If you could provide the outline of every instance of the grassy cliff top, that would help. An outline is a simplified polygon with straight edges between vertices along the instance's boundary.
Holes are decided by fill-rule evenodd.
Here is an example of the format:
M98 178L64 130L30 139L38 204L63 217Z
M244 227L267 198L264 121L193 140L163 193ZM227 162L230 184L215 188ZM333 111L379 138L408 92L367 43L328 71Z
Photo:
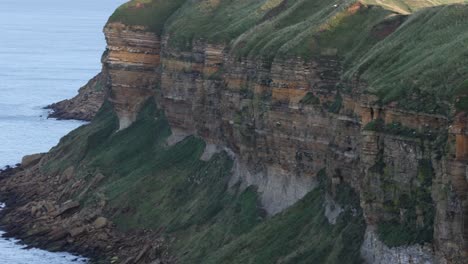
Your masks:
M260 58L268 62L279 59L300 57L305 60L329 55L341 58L344 66L343 81L357 78L369 84L368 91L379 96L383 104L396 102L405 109L431 113L446 114L450 113L450 106L460 94L466 94L468 75L467 40L468 16L468 6L463 4L466 0L264 0L196 0L133 0L119 8L110 18L110 22L118 21L131 25L145 25L155 33L169 35L168 47L183 50L191 50L194 40L203 40L211 43L226 44L233 54L241 58Z
M358 75L369 83L369 91L378 94L384 104L396 101L412 110L434 113L448 113L448 105L442 101L450 101L459 96L467 94L468 88L466 81L468 77L468 21L468 5L454 5L425 9L410 16L395 32L376 44L359 58L353 62L347 73L348 77Z

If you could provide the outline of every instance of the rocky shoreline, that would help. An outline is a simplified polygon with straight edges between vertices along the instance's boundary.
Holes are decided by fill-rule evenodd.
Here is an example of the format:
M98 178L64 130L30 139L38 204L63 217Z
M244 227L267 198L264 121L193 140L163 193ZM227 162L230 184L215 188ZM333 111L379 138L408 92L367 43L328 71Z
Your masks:
M69 169L62 175L53 177L42 173L40 168L48 159L47 154L35 154L24 157L15 167L7 166L0 171L0 200L8 206L0 211L0 228L6 232L3 237L20 239L29 248L35 247L53 252L64 251L90 258L90 263L138 264L143 263L170 263L174 261L168 256L166 245L162 237L153 231L145 230L122 232L116 229L112 222L102 216L105 201L93 207L84 208L77 202L67 198L70 190L65 188L69 179L73 177L73 168ZM63 120L71 119L89 121L94 117L104 101L106 95L105 91L96 89L104 80L101 72L79 90L79 94L70 100L62 100L45 108L54 110L48 117ZM96 185L105 176L97 174L93 181ZM71 186L75 189L80 189L84 186ZM86 190L92 189L87 186Z
M21 166L0 172L0 199L6 203L7 207L0 212L0 226L6 232L5 237L14 237L22 240L26 245L54 252L65 251L90 258L91 263L123 263L127 264L148 263L171 263L164 239L154 232L144 230L124 232L118 231L111 221L101 215L105 203L101 203L97 206L84 208L78 202L68 199L69 190L64 190L64 185L67 177L71 177L72 172L60 176L53 177L42 174L39 169L43 161L47 159L47 155L25 156Z

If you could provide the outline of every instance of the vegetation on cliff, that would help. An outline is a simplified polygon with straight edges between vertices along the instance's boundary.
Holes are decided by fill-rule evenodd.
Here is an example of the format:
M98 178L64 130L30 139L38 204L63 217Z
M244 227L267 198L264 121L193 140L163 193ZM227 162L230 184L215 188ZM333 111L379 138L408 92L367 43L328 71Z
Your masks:
M366 91L378 95L383 104L397 103L399 107L410 110L430 113L449 114L452 103L460 96L464 81L468 79L466 48L468 20L466 14L468 7L463 4L444 6L446 4L465 2L460 0L434 1L377 1L369 0L357 1L353 0L341 1L309 0L290 1L268 0L217 1L213 0L193 1L133 0L119 8L109 21L114 22L118 21L131 25L143 25L156 32L169 36L169 44L172 48L190 50L194 41L204 41L210 43L226 44L230 51L242 58L258 58L270 62L280 59L301 57L306 60L313 60L322 57L336 57L343 61L344 67L341 77L344 83L357 79L366 84Z
M418 177L411 184L412 186L409 190L405 190L399 186L386 170L393 169L388 167L383 168L384 171L382 179L383 183L383 190L386 196L392 198L385 201L384 205L384 209L387 219L380 222L378 226L378 233L380 238L387 245L391 247L418 244L430 243L433 239L435 210L433 205L434 203L431 196L431 190L434 174L431 162L428 160L422 160L418 167Z
M456 5L425 9L412 15L392 34L377 44L363 56L357 62L347 74L351 76L358 74L362 79L367 81L369 85L369 91L378 94L384 104L399 100L401 106L413 110L432 113L448 113L448 101L453 99L462 91L462 85L468 77L466 51L468 18L466 14L468 7L464 5Z
M166 21L172 14L178 10L186 0L173 0L169 1L165 0L133 0L119 7L109 19L109 22L120 22L129 25L136 25L144 26L156 33L160 34L163 32Z
M118 121L110 103L106 103L93 121L67 135L48 155L42 170L45 175L61 175L72 166L75 180L65 183L72 192L62 199L78 200L83 207L99 207L121 232L146 229L169 244L168 252L180 263L337 263L362 263L359 251L364 237L365 225L358 197L342 180L339 169L334 188L323 178L318 187L288 209L268 218L260 203L258 190L252 186L247 188L231 182L233 161L227 152L216 153L207 161L201 159L207 145L200 137L190 136L174 144L167 143L172 132L163 110L158 108L151 98L143 108L135 122L126 129L118 132ZM226 51L240 61L247 59L262 61L266 71L271 70L272 62L298 58L310 62L322 60L336 62L338 86L330 88L327 100L310 91L303 91L299 105L320 108L322 114L338 114L347 102L344 94L356 91L378 95L380 105L390 105L417 111L448 114L453 103L459 111L467 110L468 78L466 48L467 5L459 5L424 8L429 2L404 1L246 0L235 1L209 0L192 1L184 0L134 0L120 7L109 20L135 26L139 25L167 38L167 51L191 51L197 40L226 46ZM394 158L376 145L377 161L363 180L367 191L360 197L376 202L380 215L374 219L380 239L390 246L399 246L433 241L434 212L431 194L434 171L432 160L433 149L414 159L421 162L414 167L418 175L410 179L403 173L397 173L397 165L384 159ZM431 131L420 131L395 122L387 124L379 118L367 124L363 129L404 138L411 144L422 144L421 149L439 147L438 143L447 141L446 134L433 135ZM246 105L228 121L238 126L244 143L249 147L255 132L255 119ZM242 86L239 93L244 100L267 105L273 96L271 90L258 94L248 87ZM332 225L325 215L325 199L331 196L345 209ZM216 70L202 77L214 84L222 84L227 73L222 64ZM348 143L346 150L340 150L331 139L327 144L351 159L355 159L355 144ZM78 181L83 186L94 184L93 192L72 187ZM361 128L349 118L347 126L355 126L357 136ZM265 77L261 85L268 86L274 81ZM94 183L94 175L102 175L102 179ZM277 130L285 126L277 120ZM430 140L435 140L434 145L424 143Z
M123 131L116 132L117 120L110 105L106 103L91 124L77 129L63 139L51 152L49 161L43 168L44 173L55 174L71 166L76 168L76 178L88 183L93 180L91 176L100 173L106 176L93 192L89 192L84 195L79 192L70 193L71 198L78 200L85 206L98 205L103 199L108 202L104 212L123 231L142 229L159 230L159 236L166 237L171 241L170 250L182 263L245 263L246 259L260 263L271 263L281 259L287 263L308 263L316 261L322 263L339 263L344 257L355 263L360 263L359 248L364 235L365 226L356 194L347 192L349 197L338 200L349 209L339 217L336 225L329 224L324 214L323 199L328 186L324 184L290 209L270 219L260 206L254 186L243 190L237 185L229 187L232 161L226 153L215 154L209 161L199 160L206 145L201 139L191 136L172 146L165 144L171 131L162 111L158 110L153 103L148 103L132 126ZM348 246L353 241L354 248ZM266 244L274 238L274 242Z

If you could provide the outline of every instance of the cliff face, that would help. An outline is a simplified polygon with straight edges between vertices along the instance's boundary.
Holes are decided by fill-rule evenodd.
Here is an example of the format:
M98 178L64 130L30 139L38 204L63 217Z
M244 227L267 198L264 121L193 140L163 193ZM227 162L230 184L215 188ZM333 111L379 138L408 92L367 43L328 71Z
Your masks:
M382 106L378 98L365 94L366 84L360 82L348 83L352 92L342 91L336 88L342 81L340 76L343 68L340 56L325 53L308 60L297 58L273 60L270 65L263 59L238 58L228 46L199 40L193 42L190 50L183 51L171 45L171 35L147 35L141 40L153 39L153 50L148 54L141 50L145 45L135 47L135 42L115 41L114 36L127 35L133 29L111 22L106 29L110 52L106 63L112 67L116 57L122 65L129 63L125 73L119 72L118 82L111 84L114 98L126 98L136 96L141 100L125 99L127 110L136 114L143 100L155 95L157 104L164 110L174 134L172 141L176 142L189 135L196 135L208 142L207 157L218 151L228 150L236 161L231 185L239 182L245 187L252 185L257 186L262 204L269 214L276 214L295 203L316 187L318 172L324 168L334 185L346 182L359 192L368 228L367 239L372 240L376 229L391 247L423 242L433 242L434 248L417 246L403 250L382 249L377 242L364 242L363 253L370 263L392 263L396 258L422 263L427 260L436 261L432 254L437 253L437 258L460 264L467 252L464 222L466 183L465 140L459 122L450 130L451 121L446 116L408 111L391 105ZM122 112L122 101L114 100L121 128L129 125L128 118ZM144 72L132 73L136 57L148 67ZM113 50L128 51L127 55L113 55ZM450 149L452 136L456 138L454 149ZM151 70L148 78L140 76ZM401 238L406 232L411 233L408 238ZM142 85L137 84L142 80L149 81Z
M435 57L424 57L407 74L394 69L408 54L404 52L382 64L377 63L391 55L399 43L406 43L411 29L426 18L437 24L444 12L462 13L464 6L431 9L408 18L351 1L338 8L322 1L312 4L307 1L242 1L241 8L217 1L174 1L166 5L164 1L143 2L133 1L117 11L104 30L108 45L103 60L103 74L118 124L99 116L91 125L68 136L42 162L41 175L63 175L67 168L73 168L74 173L66 190L77 190L54 199L61 201L68 198L89 202L96 200L101 213L115 220L120 229L147 228L175 236L176 262L202 263L235 263L255 259L260 263L271 263L282 260L286 263L335 262L347 247L340 248L340 243L356 245L361 248L349 247L354 262L359 263L361 257L368 263L463 263L468 256L468 166L467 115L450 100L460 95L459 89L445 88L446 94L439 96L431 91L440 82L419 75L406 84L409 75L431 69ZM296 21L302 4L317 14L310 19L317 31L304 31L298 47L278 36L259 40L270 28L289 28L286 34L304 25ZM231 17L191 20L193 5L221 13L227 10L235 17L251 7L255 14L239 21L254 28L246 29L231 21ZM271 238L270 230L276 230L278 238L302 230L290 240L300 239L300 244L291 244L292 252L272 248L263 244ZM313 253L321 246L307 242L322 234L320 229L333 239L321 259ZM163 23L159 20L148 22L154 9L167 10ZM228 219L242 219L241 229L235 223L219 231L216 227ZM392 88L397 84L384 82L398 78L409 89ZM282 47L274 51L285 56L270 56L264 54L281 42ZM253 187L259 201L245 204ZM211 35L204 31L197 32L197 23L216 31ZM190 26L193 36L187 39L181 25ZM263 245L259 253L249 252L251 245ZM101 183L96 179L99 172L110 178ZM228 27L222 28L214 22L229 20ZM133 14L132 19L117 19L125 13ZM90 188L96 188L97 195L88 197ZM211 202L218 199L224 201L211 208ZM312 56L304 57L301 44ZM155 104L158 109L149 111L148 104ZM190 247L179 240L193 241ZM366 25L357 31L352 25ZM462 81L457 79L452 82L458 86ZM213 245L203 244L212 238ZM144 22L135 21L138 14ZM408 59L405 67L415 62ZM301 233L313 236L301 238ZM466 24L466 19L456 23Z
M160 42L158 36L144 31L144 27L129 27L119 23L108 25L105 29L105 34L108 45L106 53L103 58L103 63L106 71L109 77L108 81L111 88L110 99L114 106L120 122L120 129L125 129L136 120L136 116L142 105L152 95L159 79L155 72L160 64Z

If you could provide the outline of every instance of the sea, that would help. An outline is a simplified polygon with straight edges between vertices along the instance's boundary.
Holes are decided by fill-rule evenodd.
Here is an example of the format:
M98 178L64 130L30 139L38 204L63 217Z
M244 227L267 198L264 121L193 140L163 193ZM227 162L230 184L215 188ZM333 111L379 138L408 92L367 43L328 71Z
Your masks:
M0 0L0 168L17 164L24 155L45 152L58 143L60 138L85 123L78 121L61 121L47 118L48 111L43 108L50 104L76 95L78 89L101 70L100 58L106 46L102 30L108 18L117 7L127 1L123 0L84 0L74 1L52 0ZM27 249L16 240L0 238L0 264L52 264L85 263L85 259L66 253L52 253L36 249Z

